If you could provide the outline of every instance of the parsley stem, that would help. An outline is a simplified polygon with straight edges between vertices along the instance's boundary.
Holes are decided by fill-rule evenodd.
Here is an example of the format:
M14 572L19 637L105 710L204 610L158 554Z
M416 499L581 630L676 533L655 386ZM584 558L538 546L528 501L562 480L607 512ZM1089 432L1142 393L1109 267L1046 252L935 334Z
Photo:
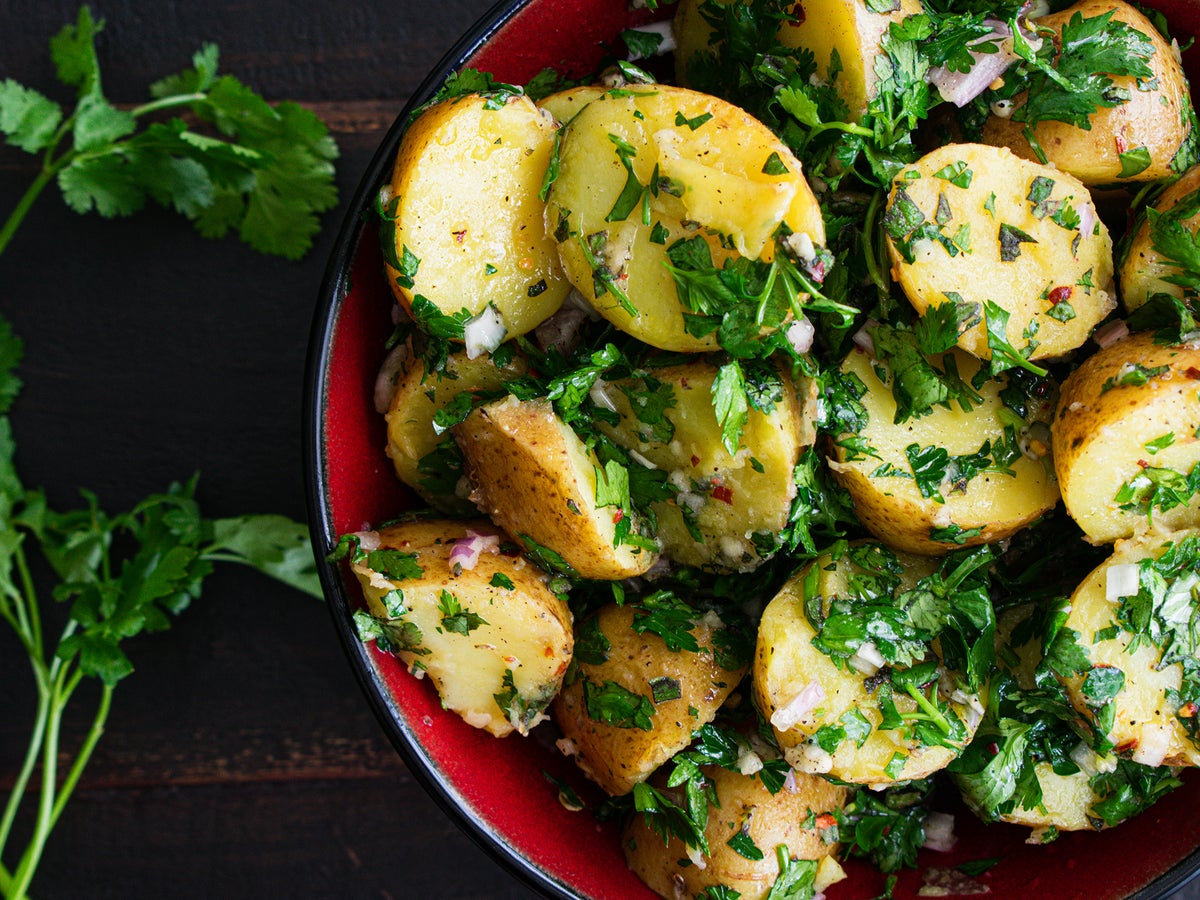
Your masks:
M950 724L942 713L915 685L907 684L905 687L906 691L923 711L945 735L949 736L951 732Z
M207 93L199 92L194 93L174 95L149 102L133 108L129 111L132 116L136 118L158 111L189 105L206 100L208 97Z
M880 256L878 252L877 236L880 232L875 226L884 195L883 190L877 190L873 195L865 213L863 232L863 251L864 261L870 278L880 292L886 293L889 289L886 274L886 268L880 265Z
M58 170L54 167L43 167L22 196L8 218L0 229L0 253L2 253L35 201L43 190L56 175Z

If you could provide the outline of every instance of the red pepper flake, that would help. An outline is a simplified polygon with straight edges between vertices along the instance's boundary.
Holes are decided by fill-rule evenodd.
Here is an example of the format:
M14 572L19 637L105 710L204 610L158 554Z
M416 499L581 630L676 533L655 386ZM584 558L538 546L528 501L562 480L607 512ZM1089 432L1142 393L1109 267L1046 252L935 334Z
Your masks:
M987 750L989 755L994 756L1000 752L1000 748L997 742L992 742L987 745Z
M461 245L464 241L466 232L466 228L461 230L451 232L456 243Z
M1128 141L1122 133L1117 133L1115 136L1115 143L1118 153L1121 154L1125 153L1129 147Z
M1179 717L1184 718L1194 718L1197 712L1197 704L1189 701L1180 708L1178 712Z
M717 485L712 490L712 495L715 499L730 505L733 505L733 489L723 485Z
M1067 300L1072 296L1073 290L1071 286L1064 285L1055 288L1049 292L1048 299L1052 306Z
M1139 744L1138 738L1132 738L1114 747L1114 752L1118 754L1123 754L1131 752L1137 748Z
M806 21L806 14L802 2L797 2L792 9L792 18L788 20L788 24L793 27L797 27Z
M837 822L836 818L831 814L826 813L821 815L816 818L814 823L816 828L822 830L828 829L836 826Z
M619 509L613 514L612 520L615 525L619 523L624 519L624 514L623 510Z
M1149 462L1143 459L1138 459L1136 464L1142 469L1146 469L1150 467Z
M1195 380L1200 380L1200 370L1193 366L1189 366L1185 371L1185 375L1190 379Z
M693 454L690 458L691 465L694 467L699 465L700 461L699 457Z

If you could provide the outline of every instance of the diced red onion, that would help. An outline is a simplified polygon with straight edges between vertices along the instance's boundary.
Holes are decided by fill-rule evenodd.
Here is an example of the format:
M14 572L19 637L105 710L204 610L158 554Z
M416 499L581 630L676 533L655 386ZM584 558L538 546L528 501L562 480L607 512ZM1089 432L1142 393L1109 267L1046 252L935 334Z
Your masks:
M813 679L799 693L786 704L775 711L771 718L771 724L780 731L787 731L800 721L826 699L826 692L819 681Z
M1080 234L1084 236L1090 236L1093 232L1098 219L1097 213L1094 206L1089 202L1082 202L1077 208L1077 212L1080 218L1079 227Z
M1130 333L1127 323L1123 320L1114 320L1097 329L1093 335L1093 339L1097 345L1103 349L1124 338Z
M992 27L992 31L969 44L968 49L974 62L969 71L965 73L951 70L945 66L932 67L926 74L926 80L935 86L943 98L961 108L987 89L1018 57L1012 48L1011 34L1007 25L996 20L986 20ZM988 41L1000 41L996 51L989 53L970 50L970 46Z
M533 333L542 350L556 349L566 357L572 352L578 340L580 326L588 317L588 312L576 306L564 306L538 326Z
M873 675L887 663L873 641L867 641L860 645L849 661L850 666L861 674L868 676Z
M793 349L798 353L806 353L811 349L815 335L815 327L807 318L802 316L791 323L786 332L786 337Z
M1130 755L1132 761L1149 767L1156 768L1162 765L1170 744L1171 735L1170 726L1166 724L1151 724L1147 723L1141 727L1138 745Z
M872 336L868 330L880 323L872 319L868 319L861 328L856 331L852 337L852 340L854 344L873 358L876 354Z
M752 775L762 770L764 766L762 758L750 748L747 747L740 750L737 762L738 771L742 774L748 776Z
M411 345L406 341L396 345L386 356L377 374L374 386L373 397L375 410L380 414L386 413L389 409L396 390L398 377L411 353Z
M593 383L589 391L589 397L596 406L614 412L618 409L607 391L607 382L598 378Z
M1126 563L1107 566L1105 570L1106 582L1106 601L1113 603L1118 602L1121 598L1134 596L1138 593L1140 585L1140 567L1135 563Z
M924 840L922 847L940 852L949 852L957 844L957 839L954 833L955 820L953 815L934 811L928 814L923 823Z
M1095 775L1098 771L1096 766L1097 756L1091 747L1086 743L1081 740L1069 754L1071 759L1089 778Z
M458 566L464 571L470 571L476 566L482 552L499 553L499 537L495 535L482 535L468 529L467 536L455 541L452 547L449 559L451 567Z
M360 531L355 533L355 537L358 539L360 549L369 552L378 549L381 545L381 539L378 531Z
M469 359L474 359L486 353L490 353L500 346L507 332L502 317L493 305L489 304L483 311L465 323L464 332L465 349Z

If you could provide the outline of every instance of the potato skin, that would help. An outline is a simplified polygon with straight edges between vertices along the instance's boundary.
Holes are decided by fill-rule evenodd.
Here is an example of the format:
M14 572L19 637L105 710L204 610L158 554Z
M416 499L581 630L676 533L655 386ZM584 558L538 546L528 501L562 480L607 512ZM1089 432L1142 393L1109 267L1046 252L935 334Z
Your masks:
M835 560L825 553L788 580L764 610L759 627L752 679L756 707L769 722L810 684L819 683L825 698L795 724L783 729L771 723L786 760L798 771L824 774L835 779L856 784L881 785L926 777L946 767L962 750L944 746L927 746L904 738L899 731L878 728L883 719L874 691L867 684L867 677L851 668L844 669L812 644L817 633L805 613L806 579L815 573L815 596L821 598L827 612L830 599L849 594L849 579L857 569L847 555ZM856 709L872 727L861 746L847 737L830 755L810 740L822 726L838 724L842 716ZM902 569L900 590L907 589L937 567L931 559L897 553ZM966 705L948 700L947 706L966 726L965 747L979 721L968 714ZM917 709L911 697L897 693L893 699L902 714ZM906 756L900 771L891 774L886 770L897 753Z
M520 545L524 536L558 553L581 578L616 580L644 574L656 561L659 553L626 545L614 546L615 528L613 507L596 507L596 460L570 428L557 417L548 401L520 401L511 396L479 407L452 430L463 456L466 475L473 487L470 499Z
M1164 277L1180 274L1177 267L1164 261L1164 257L1153 246L1148 219L1143 212L1120 266L1121 299L1126 310L1130 312L1142 306L1152 294L1164 293L1182 299L1183 288L1163 280ZM1152 208L1163 214L1200 190L1200 164L1191 168L1176 182L1165 189L1156 200ZM1181 220L1181 224L1195 235L1200 231L1200 211Z
M1090 130L1084 130L1067 123L1048 121L1039 123L1033 131L1049 162L1088 185L1101 185L1123 181L1140 182L1164 179L1175 174L1171 163L1190 133L1188 112L1190 102L1186 78L1172 48L1143 14L1121 0L1085 0L1035 21L1037 25L1059 32L1076 13L1091 18L1115 10L1114 18L1124 22L1150 37L1155 51L1149 62L1156 88L1143 91L1132 76L1112 76L1114 86L1128 90L1130 101L1110 108L1100 108L1090 116ZM983 142L1008 147L1020 156L1032 160L1038 158L1023 134L1023 123L991 115L984 127ZM1122 180L1121 152L1146 146L1152 160L1148 168Z
M500 313L509 337L526 333L557 310L571 287L562 274L553 240L545 234L540 188L554 144L554 122L523 95L498 102L479 95L468 95L431 106L413 122L401 140L390 189L391 200L384 204L383 235L388 281L401 304L410 311L416 295L424 296L443 313L454 314L464 308L477 315L490 304ZM400 272L406 250L419 261L415 272Z
M986 324L982 319L985 301L992 301L1009 314L1006 330L1007 341L1020 352L1032 342L1025 332L1034 330L1031 360L1059 357L1083 345L1096 325L1114 309L1112 243L1105 225L1097 218L1092 198L1084 185L1066 173L1019 158L1007 149L976 144L948 144L923 156L894 180L884 221L892 273L919 314L949 301L951 293L980 306L981 320L961 334L957 346L982 359L991 359ZM935 174L961 164L972 174L966 188ZM921 232L909 228L914 216L923 216L922 228L937 223L940 240L913 237ZM1070 207L1079 216L1076 224L1050 212L1055 203ZM1030 200L1036 186L1051 186L1043 204Z
M553 714L580 770L612 796L625 794L691 741L694 731L710 721L749 669L748 662L730 671L722 667L714 650L713 637L723 626L706 618L692 629L701 651L671 650L658 635L648 632L641 635L632 628L635 614L633 607L610 604L596 614L595 626L611 644L603 662L576 660L572 673L551 706ZM652 699L651 681L664 677L679 682L680 697L655 704L651 729L622 727L593 719L588 712L584 682L599 686L611 681L628 691Z
M396 654L415 674L428 676L437 689L444 707L460 715L467 723L501 737L516 731L524 734L545 717L542 712L561 685L573 652L572 616L564 600L547 586L547 575L522 557L484 550L473 568L464 569L451 558L455 542L475 534L500 539L501 533L487 520L417 519L358 536L365 550L369 544L414 555L423 573L417 578L394 579L371 567L370 558L351 564L351 569L360 582L370 614L393 622L416 626L419 644ZM445 626L444 592L456 598L462 610L479 616L485 621L464 634ZM384 598L395 590L401 593L404 613L393 617ZM508 678L519 702L503 710L495 697L509 689ZM515 585L511 590L491 584L497 573L506 577Z
M515 354L504 368L496 366L487 354L470 360L464 352L448 353L443 372L427 373L424 360L417 354L410 354L398 374L395 390L385 418L387 425L387 454L392 462L398 478L432 505L444 511L462 515L474 512L474 508L468 501L453 494L438 493L430 489L420 468L421 461L436 448L442 440L453 440L450 436L436 433L433 426L433 416L462 392L492 391L501 388L506 382L526 372L527 365L523 357Z
M1151 467L1172 470L1185 476L1200 459L1200 441L1196 436L1200 423L1200 348L1193 344L1171 345L1156 343L1152 333L1135 333L1096 352L1065 379L1052 425L1052 442L1055 468L1066 509L1092 543L1099 544L1130 536L1151 526L1151 518L1144 509L1122 509L1116 498L1120 488ZM1153 523L1169 529L1200 524L1200 497L1167 511L1151 510ZM1135 364L1145 372L1162 372L1145 377L1145 384L1119 383L1118 379L1136 373ZM1153 451L1146 444L1172 434L1170 445Z
M666 267L666 248L679 239L695 236L695 224L705 230L717 266L732 253L769 260L773 251L772 237L782 222L794 232L807 233L817 245L824 244L824 223L816 200L803 176L800 162L767 127L726 101L678 87L657 85L604 94L588 103L562 128L558 177L550 187L546 208L546 231L555 236L564 271L576 289L613 325L658 349L699 352L717 349L714 335L696 336L687 331L673 276ZM648 196L650 224L644 223L638 208L622 221L609 220L630 175L614 140L618 139L634 150L627 162L643 187L669 179L672 190L655 190ZM774 153L787 171L777 175L762 171ZM735 249L723 249L717 234L727 235ZM695 128L677 122L677 117L697 123ZM660 241L655 225L666 234Z
M683 843L673 836L667 843L645 824L644 816L633 815L624 831L622 844L629 867L654 891L664 898L695 897L708 888L723 884L734 889L746 900L760 900L768 894L779 873L774 847L786 845L790 859L830 860L830 869L839 845L822 839L820 826L805 827L815 819L843 808L848 791L815 776L794 773L795 789L786 788L772 795L758 778L716 767L706 767L703 771L715 789L720 806L711 808L705 833L710 851L703 868L691 863ZM746 859L727 844L743 828L763 854L761 861ZM825 879L821 887L838 879Z
M749 410L738 456L731 456L721 442L721 430L713 408L711 390L719 368L703 359L695 359L679 365L649 370L648 376L670 387L675 403L663 412L673 431L669 442L655 439L648 426L640 421L625 390L645 391L646 380L612 383L604 389L622 419L616 426L601 424L600 428L620 445L634 451L663 471L680 491L674 500L654 503L664 554L677 563L719 571L748 571L765 561L754 539L772 536L784 528L796 489L793 472L815 414L815 402L802 405L792 379L781 371L782 396L770 414ZM700 540L694 538L685 522L685 511L693 518Z
M853 459L847 447L834 445L829 463L834 478L851 494L857 515L870 532L891 547L912 553L942 556L958 546L971 546L1005 539L1054 507L1060 496L1049 462L1022 455L1011 464L1012 476L993 471L979 473L960 490L943 491L944 504L922 494L912 476L874 474L885 464L902 473L911 471L905 450L909 444L944 447L952 456L977 453L985 442L1004 439L1003 404L998 394L1002 384L992 379L979 390L984 402L966 414L956 404L950 408L936 407L923 417L894 424L896 406L891 388L879 380L873 360L863 350L854 349L843 363L842 370L857 375L868 389L861 399L870 419L860 435L879 456ZM968 381L979 365L962 351L954 350L959 372ZM978 534L936 540L933 535L954 526L969 533L979 528Z
M1178 690L1182 682L1182 665L1178 662L1162 665L1163 650L1147 640L1131 651L1133 635L1122 626L1114 633L1104 631L1117 624L1117 603L1107 598L1108 579L1115 566L1136 565L1143 559L1160 557L1170 545L1199 532L1189 531L1151 534L1117 543L1111 556L1088 575L1071 596L1070 611L1063 628L1074 631L1092 667L1115 667L1124 673L1124 684L1111 701L1116 706L1112 726L1105 734L1117 753L1147 765L1200 766L1200 748L1193 742L1178 718L1179 712L1164 694L1169 690ZM1098 728L1098 720L1083 691L1085 673L1066 675L1059 673L1074 706ZM1164 751L1161 759L1150 747L1156 743ZM1194 595L1189 604L1194 616L1196 605Z

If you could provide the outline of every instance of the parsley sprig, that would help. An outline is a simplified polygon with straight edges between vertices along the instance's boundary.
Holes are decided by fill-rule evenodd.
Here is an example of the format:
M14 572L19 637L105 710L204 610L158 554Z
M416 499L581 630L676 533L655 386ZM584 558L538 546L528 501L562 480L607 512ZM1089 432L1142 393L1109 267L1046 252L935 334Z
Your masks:
M60 82L76 91L76 104L70 112L45 94L10 79L0 80L0 130L9 144L42 157L41 169L0 230L0 253L6 247L36 199L49 184L56 181L68 206L79 214L94 211L105 217L128 216L152 200L189 218L203 236L217 238L233 230L255 250L296 260L310 248L321 214L337 203L333 163L339 152L325 125L310 111L292 102L271 105L231 75L218 76L218 47L208 43L193 55L191 68L152 84L150 101L130 108L114 105L104 94L95 43L105 24L83 6L76 20L50 39L50 50ZM187 113L169 118L156 118L166 112Z

